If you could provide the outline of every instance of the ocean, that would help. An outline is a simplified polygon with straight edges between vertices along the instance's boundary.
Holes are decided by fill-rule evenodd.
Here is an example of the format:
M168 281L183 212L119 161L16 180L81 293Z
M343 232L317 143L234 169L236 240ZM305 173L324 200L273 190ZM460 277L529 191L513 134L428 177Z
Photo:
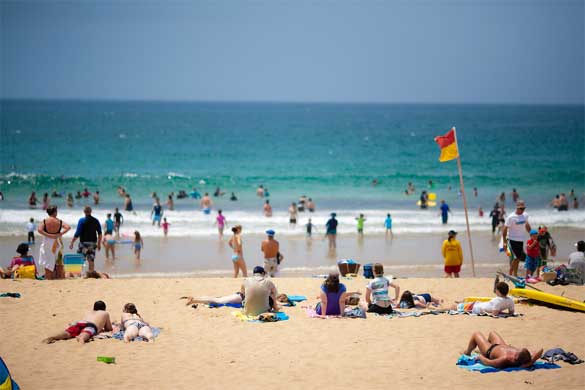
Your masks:
M246 232L259 234L271 226L284 235L303 235L303 229L289 229L286 209L303 194L316 202L317 213L300 215L300 225L311 216L319 230L332 210L339 214L341 233L353 234L358 213L366 214L368 233L382 234L385 214L392 213L395 233L444 233L436 208L422 211L416 205L421 190L437 193L437 199L445 199L453 211L450 228L465 229L456 162L439 163L439 149L433 139L456 126L473 230L490 230L489 218L477 216L479 206L488 214L499 193L505 192L509 211L514 187L526 201L533 223L581 229L585 226L585 210L557 212L548 206L555 194L573 192L585 207L585 106L340 104L58 101L1 101L1 106L0 189L6 198L0 202L0 237L25 235L24 225L31 216L40 221L44 216L43 210L28 210L27 200L32 190L40 200L45 192L73 193L88 188L91 193L99 189L102 201L94 213L100 218L123 203L115 190L122 185L132 196L137 213L125 215L127 235L138 228L144 236L161 236L160 230L151 226L149 216L152 205L151 192L157 192L163 203L169 193L194 188L212 194L217 186L227 194L214 199L216 209L221 207L229 222L243 224ZM212 217L201 214L197 200L175 199L176 211L166 211L173 236L200 237L216 235ZM73 225L81 215L81 207L92 200L77 200L73 209L67 209L64 197L51 199L60 207L60 217ZM272 219L262 217L263 200L254 195L260 183L268 188L275 215ZM416 194L407 196L404 192L409 181L416 186ZM234 192L239 201L229 201L229 193Z

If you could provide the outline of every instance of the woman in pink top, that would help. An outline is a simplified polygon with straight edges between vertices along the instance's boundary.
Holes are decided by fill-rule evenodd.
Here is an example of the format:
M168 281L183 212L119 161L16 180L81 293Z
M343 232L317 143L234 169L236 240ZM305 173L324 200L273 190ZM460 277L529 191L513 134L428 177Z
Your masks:
M226 219L222 214L222 210L218 210L218 214L216 218L216 224L218 229L219 239L221 240L223 237L223 232L224 228L227 224L227 220Z

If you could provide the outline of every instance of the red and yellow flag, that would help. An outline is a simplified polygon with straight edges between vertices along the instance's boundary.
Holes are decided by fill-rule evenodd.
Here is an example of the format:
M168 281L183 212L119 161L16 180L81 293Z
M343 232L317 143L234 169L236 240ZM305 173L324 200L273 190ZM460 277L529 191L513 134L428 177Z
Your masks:
M450 161L458 157L458 151L457 144L455 140L455 128L453 128L443 136L438 136L434 139L441 149L441 153L439 159L440 162Z

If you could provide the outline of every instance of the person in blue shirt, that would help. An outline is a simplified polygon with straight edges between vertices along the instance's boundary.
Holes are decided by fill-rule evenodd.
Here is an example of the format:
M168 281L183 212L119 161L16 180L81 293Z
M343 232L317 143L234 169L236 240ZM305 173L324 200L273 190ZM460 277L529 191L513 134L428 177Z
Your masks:
M331 250L336 248L336 234L338 223L338 222L335 217L336 217L336 213L331 213L331 218L327 221L326 226L326 234L328 238L329 242L329 249Z
M102 233L101 224L96 218L91 215L92 209L88 205L84 209L85 217L79 219L74 237L71 242L69 248L73 249L74 244L78 238L79 240L79 244L78 253L83 254L88 263L90 272L94 270L95 248L99 251L101 250Z
M388 213L386 218L384 222L384 224L386 231L386 236L390 235L391 238L393 238L392 227L392 218L390 213Z
M111 218L112 213L108 213L107 216L107 218L104 224L105 235L106 234L113 234L114 230L114 222Z
M448 218L448 213L452 212L451 211L449 207L445 202L444 200L441 200L441 204L440 207L442 222L443 224L447 224Z
M201 194L198 192L196 188L193 188L193 191L189 193L189 196L194 199L199 199L201 198Z

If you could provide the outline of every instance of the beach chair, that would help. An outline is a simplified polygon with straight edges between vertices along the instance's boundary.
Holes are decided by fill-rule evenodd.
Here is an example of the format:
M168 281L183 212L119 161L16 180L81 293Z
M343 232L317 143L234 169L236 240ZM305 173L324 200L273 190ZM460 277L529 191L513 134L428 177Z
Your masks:
M81 276L83 267L85 260L84 256L80 254L65 254L63 257L63 261L66 274L70 273L77 277Z

